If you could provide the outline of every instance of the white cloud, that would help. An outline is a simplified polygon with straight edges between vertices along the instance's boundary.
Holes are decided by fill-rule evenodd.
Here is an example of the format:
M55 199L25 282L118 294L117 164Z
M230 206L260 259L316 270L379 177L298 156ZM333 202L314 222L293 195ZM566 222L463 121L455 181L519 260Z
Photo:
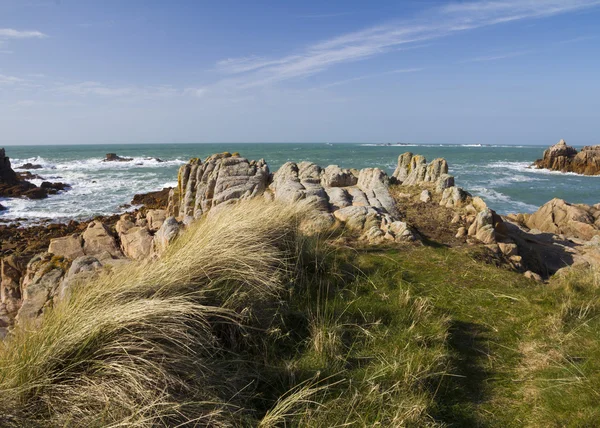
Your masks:
M424 70L423 68L409 68L405 69L400 69L384 72L365 75L347 79L334 82L324 85L319 88L323 89L338 86L350 83L357 81L383 76L396 74L411 73L418 72Z
M512 58L521 56L526 55L533 52L531 51L515 51L517 52L512 52L497 54L492 54L473 58L462 61L462 63L477 62L482 62L493 61Z
M21 84L26 82L25 80L14 76L12 76L0 74L0 85L11 85L9 86Z
M21 31L8 28L0 28L0 38L11 39L15 39L38 38L45 38L49 36L39 31Z
M600 0L513 0L491 1L461 2L430 9L425 16L408 21L392 23L345 34L307 47L301 52L276 58L269 58L250 56L239 58L231 58L217 63L218 69L237 76L221 82L219 84L232 85L242 89L301 77L317 73L339 64L362 60L422 41L448 36L460 32L511 21L544 17L566 13L600 5Z
M109 87L104 85L99 82L90 81L80 82L81 83L62 85L55 89L60 92L83 96L88 95L94 95L112 97L130 95L134 90L130 87Z
M207 88L188 88L184 90L184 94L189 95L200 98L204 96L207 92Z

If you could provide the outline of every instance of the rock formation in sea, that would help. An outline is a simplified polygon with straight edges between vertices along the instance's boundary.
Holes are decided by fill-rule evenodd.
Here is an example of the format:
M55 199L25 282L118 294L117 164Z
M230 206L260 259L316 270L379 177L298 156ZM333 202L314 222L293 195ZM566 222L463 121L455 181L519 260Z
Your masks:
M69 185L62 183L56 183L44 182L39 187L30 182L22 178L28 176L21 173L18 174L12 169L10 159L6 156L4 148L0 148L0 197L19 197L23 196L32 199L41 199L45 198L50 194L55 194L60 191L68 189Z
M600 175L600 145L583 147L579 152L574 148L567 145L565 141L561 139L557 144L544 151L543 158L535 161L534 167L564 172L572 172L585 175Z

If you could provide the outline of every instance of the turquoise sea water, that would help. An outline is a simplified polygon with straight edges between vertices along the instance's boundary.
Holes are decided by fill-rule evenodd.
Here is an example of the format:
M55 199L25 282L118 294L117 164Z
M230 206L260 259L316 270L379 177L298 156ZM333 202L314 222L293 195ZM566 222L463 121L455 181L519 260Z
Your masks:
M0 213L0 220L8 221L24 217L32 221L48 220L65 221L72 219L86 219L99 214L111 214L121 212L121 206L130 202L133 195L176 185L178 167L194 156L203 158L211 154L224 151L237 152L249 159L266 159L272 172L287 161L312 161L324 167L332 163L349 168L379 167L392 174L399 155L407 151L426 156L429 161L437 157L447 158L457 184L474 194L483 197L489 205L500 213L531 212L555 196L574 203L596 204L600 202L600 177L587 177L527 168L534 160L541 157L545 147L525 146L413 145L409 146L384 146L361 144L252 144L239 144L98 145L62 146L5 146L14 168L28 162L42 164L44 169L32 171L51 181L62 181L72 185L72 190L38 201L19 199L0 199L0 203L9 209ZM135 158L131 162L115 163L102 163L107 152L116 152L119 156ZM165 160L160 164L150 157Z

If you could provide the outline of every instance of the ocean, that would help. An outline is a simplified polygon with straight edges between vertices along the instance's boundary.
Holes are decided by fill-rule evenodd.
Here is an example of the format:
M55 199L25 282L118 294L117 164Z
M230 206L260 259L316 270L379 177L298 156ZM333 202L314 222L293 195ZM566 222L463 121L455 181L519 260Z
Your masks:
M89 145L42 146L6 146L6 154L10 157L13 169L27 162L42 165L43 169L31 170L48 181L69 183L72 190L42 200L12 199L0 198L0 203L9 209L0 213L0 221L9 222L18 219L27 223L46 221L66 222L72 219L83 220L94 216L120 213L136 193L143 193L177 185L177 172L179 167L193 157L204 158L210 154L227 151L236 152L249 159L265 159L273 173L286 161L312 161L324 167L333 164L348 168L379 167L391 174L395 168L398 156L407 151L423 155L430 161L438 157L446 158L457 185L482 198L500 214L534 212L540 205L557 196L573 203L595 204L600 202L600 177L589 177L528 168L534 160L542 157L545 146L432 145L398 145L302 143L270 144L238 143L233 144ZM116 152L119 156L134 158L129 162L101 162L108 152ZM159 158L165 162L159 162L150 158ZM31 180L39 185L42 180Z

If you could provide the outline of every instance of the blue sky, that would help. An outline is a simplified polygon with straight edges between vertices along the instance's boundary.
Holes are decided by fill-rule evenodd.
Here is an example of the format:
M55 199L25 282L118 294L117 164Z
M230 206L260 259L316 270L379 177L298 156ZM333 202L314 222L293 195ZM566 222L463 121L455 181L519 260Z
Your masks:
M372 142L552 144L562 138L575 145L600 143L600 0L390 1L276 1L0 0L0 145L29 144L237 142Z

